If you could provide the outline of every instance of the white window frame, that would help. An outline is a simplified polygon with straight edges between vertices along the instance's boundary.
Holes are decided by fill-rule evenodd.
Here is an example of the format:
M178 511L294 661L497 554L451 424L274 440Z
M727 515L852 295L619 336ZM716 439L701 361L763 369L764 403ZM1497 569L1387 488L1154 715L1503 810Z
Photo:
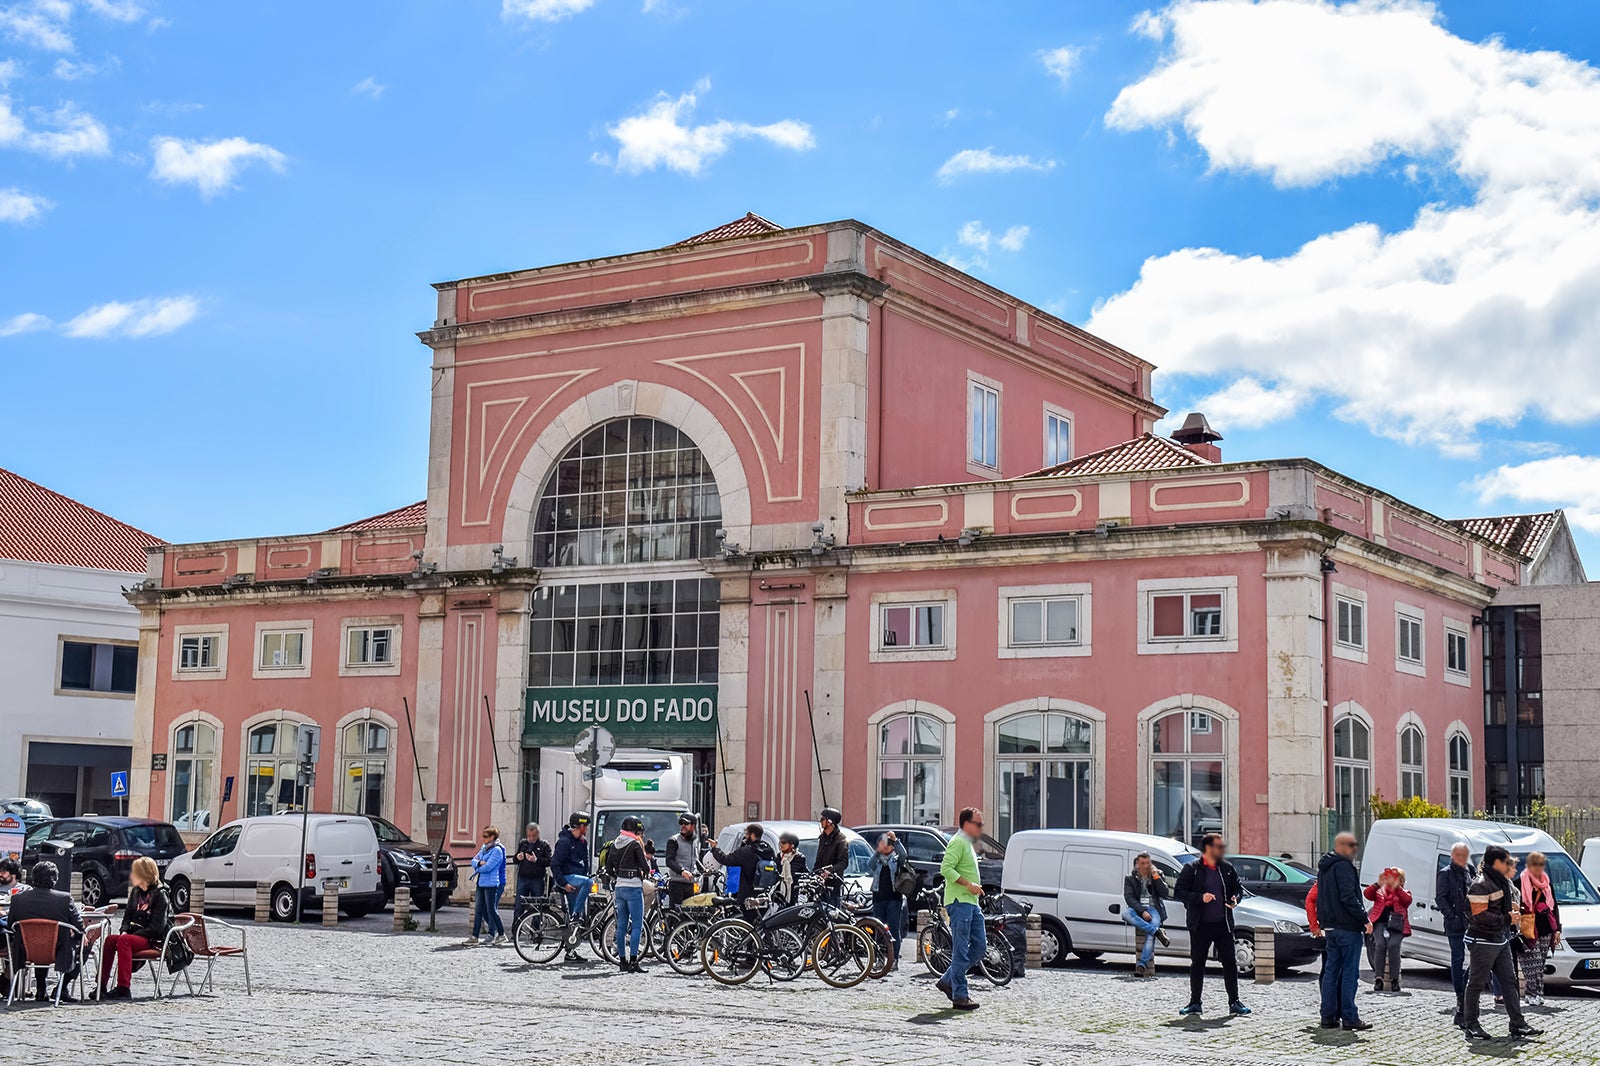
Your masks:
M1447 782L1446 804L1456 817L1473 818L1473 780L1472 767L1473 747L1471 735L1462 723L1455 723L1448 731L1446 737L1446 760ZM1452 761L1452 751L1458 740L1466 745L1466 765L1458 769ZM1461 783L1465 802L1458 807L1454 802L1457 783Z
M1352 829L1358 831L1364 830L1363 821L1371 821L1371 797L1374 791L1374 757L1375 737L1373 723L1368 715L1354 704L1346 703L1335 709L1334 734L1328 741L1334 777L1334 805L1336 818L1346 813L1338 809L1341 778L1348 774L1353 785L1364 780L1365 788L1358 791L1352 787L1351 801L1356 805L1349 813L1351 823L1338 825L1339 830ZM1354 733L1352 732L1351 755L1342 756L1337 754L1337 731L1347 720L1365 732L1368 752L1364 758L1354 755Z
M1407 712L1398 722L1396 732L1397 797L1402 800L1407 799L1406 778L1413 775L1420 777L1420 789L1411 794L1427 799L1428 793L1427 750L1427 731L1420 718L1413 712ZM1409 730L1416 730L1420 743L1419 762L1405 762L1404 739Z
M337 778L335 787L334 808L344 813L357 813L345 810L348 805L346 791L351 776L350 769L360 763L364 777L369 765L380 761L384 763L384 782L380 816L393 821L395 806L395 769L397 764L398 730L396 722L388 715L368 706L342 718L337 725L335 734ZM388 729L388 748L381 758L370 753L348 751L346 741L346 731L357 725L368 727L375 725Z
M1395 609L1394 638L1395 643L1394 654L1396 671L1422 677L1426 677L1426 615L1422 608L1407 604L1396 602ZM1403 657L1401 652L1403 627L1406 622L1415 623L1418 628L1417 650L1419 658L1414 660Z
M1333 586L1332 618L1328 620L1332 628L1332 655L1336 658L1367 664L1370 635L1369 611L1366 592L1335 582ZM1342 605L1359 609L1361 617L1361 639L1359 643L1340 640L1340 609Z
M956 658L957 636L957 599L955 589L887 592L873 594L871 601L870 638L871 642L869 662L911 662L950 661ZM884 606L921 606L941 605L943 609L943 645L936 647L899 646L883 647L882 642L882 615Z
M306 678L311 676L312 656L312 636L313 624L311 620L256 622L252 677L257 679L278 678ZM271 635L282 635L298 633L302 636L302 654L300 663L292 666L276 666L264 665L262 661L267 638Z
M1092 585L1087 583L1002 586L998 591L998 632L997 657L1004 659L1086 657L1092 654ZM1078 602L1078 632L1076 641L1068 643L1045 643L1013 645L1011 640L1012 600L1035 600L1074 599Z
M1140 580L1137 586L1138 654L1172 654L1225 653L1238 651L1238 613L1237 576L1154 579ZM1218 637L1173 637L1153 638L1152 633L1153 616L1152 601L1156 595L1179 594L1222 594L1222 634Z
M1043 419L1042 430L1043 436L1042 467L1047 468L1071 460L1075 451L1075 436L1076 418L1073 413L1059 406L1046 402L1043 406ZM1052 420L1066 423L1067 441L1066 454L1052 457L1050 449L1053 441L1051 426Z
M171 679L176 680L226 679L227 674L228 646L228 625L198 624L194 625L181 625L173 627L173 644L171 666ZM186 668L182 666L182 651L185 637L211 637L216 639L215 663L209 667L202 666Z
M345 618L341 623L339 654L339 676L394 676L401 672L403 636L403 619L398 616ZM390 647L392 652L388 663L352 663L349 658L349 639L352 631L365 629L391 629Z
M999 475L1002 463L1003 388L999 381L968 370L966 381L965 459L968 472L981 477L994 477ZM981 390L993 394L995 410L993 429L994 463L988 463L974 457L975 439L973 433L974 403Z
M940 824L948 824L952 820L952 785L950 774L953 763L955 728L954 716L942 708L919 701L909 701L905 704L896 704L873 715L869 721L872 750L873 813L878 822L889 822L883 811L883 769L886 764L938 763L940 770L940 794L938 798ZM941 751L939 755L886 755L882 753L882 732L892 721L903 717L918 717L937 723L940 727ZM909 795L905 806L910 807Z
M190 760L190 812L203 809L209 813L209 827L204 829L183 829L179 831L194 834L208 834L220 828L228 820L222 817L221 783L224 755L224 728L219 719L200 711L190 711L173 720L168 727L166 748L167 766L163 783L165 809L163 813L167 820L174 821L174 790L177 780L177 761L185 759ZM176 742L177 734L185 727L208 727L213 733L213 746L210 754L178 753ZM194 762L205 762L204 794L199 793Z
M1454 619L1446 618L1444 624L1443 678L1448 683L1460 686L1470 686L1471 664L1471 631L1469 625ZM1450 645L1452 637L1460 638L1463 646L1463 669L1457 670L1450 666Z

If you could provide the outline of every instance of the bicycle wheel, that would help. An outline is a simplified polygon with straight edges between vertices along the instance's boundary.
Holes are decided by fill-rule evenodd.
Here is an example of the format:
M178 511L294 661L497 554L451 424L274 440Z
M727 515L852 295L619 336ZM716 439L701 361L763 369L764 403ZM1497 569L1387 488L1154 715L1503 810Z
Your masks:
M831 925L818 934L812 945L811 952L813 969L824 982L836 988L850 988L864 981L874 964L874 951L871 938L855 925Z
M754 926L740 919L729 919L715 924L707 930L702 942L702 961L706 972L720 983L733 985L745 983L753 976L761 963L762 945L758 932Z
M668 965L677 973L687 976L696 976L706 971L702 955L701 934L704 928L694 921L682 921L674 925L667 935L662 952Z
M804 939L792 927L768 931L767 937L767 955L763 961L770 976L778 981L791 981L799 977L805 970L809 962Z
M512 933L513 946L525 962L537 964L548 963L561 953L571 927L567 907L536 908L525 913L514 925Z
M664 950L667 937L675 925L683 920L680 914L664 908L654 907L648 911L642 932L641 943L641 955L652 958L659 958Z
M941 922L927 926L919 932L917 945L918 955L933 974L941 976L948 971L951 961L952 943L948 927Z
M587 938L596 955L608 963L615 963L617 959L615 948L615 908L607 907L603 912L596 915L591 921L587 930Z
M1003 986L1009 983L1013 975L1014 952L1010 943L997 931L989 929L986 944L986 950L980 965L985 976L996 986Z
M879 919L868 917L860 917L855 924L859 927L872 939L874 951L874 964L869 976L874 979L881 979L888 975L894 963L894 943L893 936L887 925Z

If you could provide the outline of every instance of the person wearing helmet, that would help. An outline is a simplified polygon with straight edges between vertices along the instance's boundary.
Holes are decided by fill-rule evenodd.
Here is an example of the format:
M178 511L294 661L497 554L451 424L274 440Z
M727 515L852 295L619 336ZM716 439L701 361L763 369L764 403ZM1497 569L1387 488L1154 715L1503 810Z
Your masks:
M696 819L692 814L684 813L679 817L679 831L667 842L665 858L670 877L669 884L669 900L676 907L695 893L701 850Z
M798 850L799 837L791 832L785 832L779 835L778 868L778 881L773 890L774 899L781 905L787 906L798 902L798 887L800 879L807 871L807 863L803 854Z
M842 883L840 879L849 865L849 843L840 829L841 814L836 808L826 807L819 814L820 831L815 858L814 872L825 879L821 894L822 901L838 907L842 896Z
M574 923L572 939L568 946L567 959L573 961L581 958L576 949L581 940L578 930L593 883L590 873L590 861L586 837L589 821L588 814L580 812L572 815L566 828L561 830L552 854L550 869L555 882L567 896Z
M638 816L628 815L622 820L620 833L606 852L606 874L613 880L616 923L616 952L620 972L644 973L639 960L641 933L645 919L643 881L652 868L642 843L643 822Z
M730 852L724 853L719 846L713 845L711 851L712 856L725 867L739 870L738 884L734 893L735 898L742 902L752 899L757 893L757 869L762 862L773 858L772 848L764 840L764 828L758 823L751 823L746 826L742 843Z

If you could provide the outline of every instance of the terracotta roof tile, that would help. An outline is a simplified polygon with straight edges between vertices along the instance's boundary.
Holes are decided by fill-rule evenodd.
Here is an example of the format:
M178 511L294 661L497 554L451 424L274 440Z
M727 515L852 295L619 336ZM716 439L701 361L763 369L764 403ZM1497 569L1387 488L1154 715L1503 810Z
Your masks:
M421 527L426 523L426 501L419 501L396 509L332 528L324 532L333 533Z
M9 471L0 468L0 558L140 574L146 571L146 546L162 544L162 540Z
M1198 455L1172 440L1148 432L1131 440L1057 464L1026 476L1051 478L1110 475L1156 470L1215 465L1210 460Z
M678 242L679 245L695 244L781 231L783 227L751 211L742 217Z
M1498 547L1529 559L1535 558L1557 526L1558 511L1537 513L1456 520L1453 524L1466 531L1486 539Z

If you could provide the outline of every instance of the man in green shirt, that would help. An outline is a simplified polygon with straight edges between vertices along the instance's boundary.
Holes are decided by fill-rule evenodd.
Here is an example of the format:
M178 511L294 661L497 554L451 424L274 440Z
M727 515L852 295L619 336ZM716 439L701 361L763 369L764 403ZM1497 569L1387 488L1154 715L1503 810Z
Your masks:
M978 899L983 890L978 880L979 872L973 841L981 834L984 825L982 811L969 807L960 810L959 829L947 846L941 864L941 875L944 881L944 901L952 939L951 964L936 987L950 998L953 1006L959 1010L975 1010L980 1005L969 998L967 971L984 956L986 949L986 930Z

